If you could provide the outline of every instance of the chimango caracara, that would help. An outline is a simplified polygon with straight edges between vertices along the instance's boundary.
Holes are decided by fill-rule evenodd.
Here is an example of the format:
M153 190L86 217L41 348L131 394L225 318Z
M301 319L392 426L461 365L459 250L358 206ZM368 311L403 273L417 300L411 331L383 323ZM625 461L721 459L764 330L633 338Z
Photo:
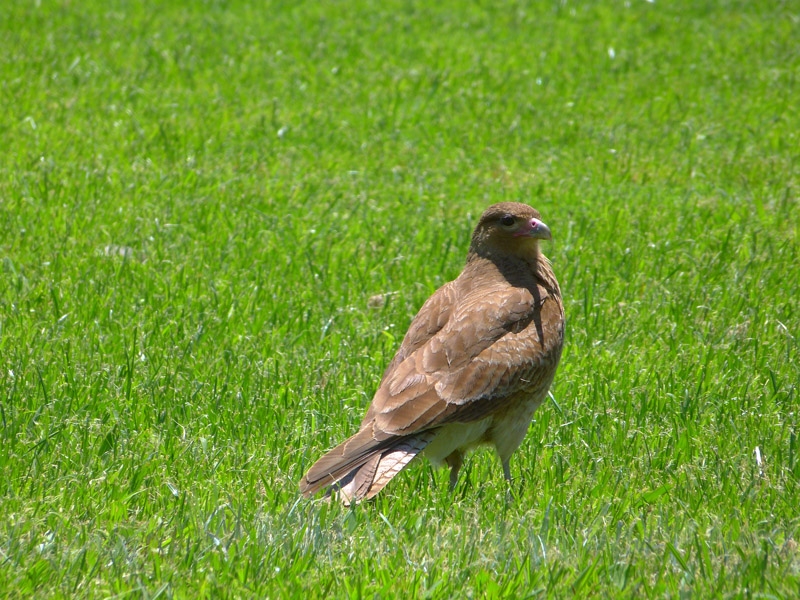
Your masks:
M520 203L493 204L483 213L473 233L465 267L457 279L442 286L422 306L385 373L358 432L319 459L302 478L299 488L306 497L329 486L345 504L373 497L418 454L423 454L435 464L446 463L450 468L450 486L454 487L466 451L479 444L493 444L500 458L505 477L510 480L509 459L524 438L533 415L548 393L561 355L565 324L560 289L548 259L540 253L539 240L551 240L551 233L535 209Z

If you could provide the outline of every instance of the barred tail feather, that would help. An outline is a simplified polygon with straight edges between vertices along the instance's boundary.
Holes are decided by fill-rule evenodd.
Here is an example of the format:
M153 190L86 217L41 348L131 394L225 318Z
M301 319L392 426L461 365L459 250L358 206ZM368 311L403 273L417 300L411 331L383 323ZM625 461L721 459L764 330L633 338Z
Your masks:
M360 452L356 458L341 456L341 445L330 452L315 463L301 482L301 490L306 497L326 487L330 487L330 493L338 498L343 504L348 505L374 497L398 473L431 442L435 434L431 432L424 432L412 436L396 438L371 449L371 452ZM327 473L322 478L319 473ZM335 461L336 457L342 460Z

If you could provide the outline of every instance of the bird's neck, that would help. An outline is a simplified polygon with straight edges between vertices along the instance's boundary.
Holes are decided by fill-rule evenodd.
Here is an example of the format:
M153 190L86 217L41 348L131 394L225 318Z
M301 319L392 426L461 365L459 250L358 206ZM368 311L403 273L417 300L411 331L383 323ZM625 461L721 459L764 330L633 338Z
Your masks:
M511 248L495 247L494 246L484 247L476 247L473 245L470 249L467 256L467 265L474 261L487 260L498 265L506 262L523 263L527 265L532 272L538 272L541 260L546 260L540 252L537 239L524 240L528 243L521 244L519 241Z
M547 259L537 251L536 255L514 255L486 252L469 253L465 273L482 274L483 277L500 277L512 285L522 287L545 283L549 280L548 275L551 271ZM493 272L497 274L493 276L488 274Z

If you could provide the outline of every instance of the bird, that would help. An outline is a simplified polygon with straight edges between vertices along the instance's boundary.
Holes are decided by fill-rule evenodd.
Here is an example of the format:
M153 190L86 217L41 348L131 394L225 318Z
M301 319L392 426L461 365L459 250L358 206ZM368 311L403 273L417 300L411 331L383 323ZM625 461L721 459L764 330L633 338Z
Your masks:
M422 454L436 466L449 466L451 492L456 486L466 452L481 444L493 445L500 459L505 479L511 483L510 458L524 439L535 412L549 392L561 357L565 331L565 319L561 292L549 260L540 252L539 241L553 239L538 210L522 203L507 202L490 205L480 217L472 235L465 266L457 278L443 285L424 303L412 321L396 354L387 367L358 431L315 462L299 482L300 491L307 498L324 489L347 506L372 498L415 457Z

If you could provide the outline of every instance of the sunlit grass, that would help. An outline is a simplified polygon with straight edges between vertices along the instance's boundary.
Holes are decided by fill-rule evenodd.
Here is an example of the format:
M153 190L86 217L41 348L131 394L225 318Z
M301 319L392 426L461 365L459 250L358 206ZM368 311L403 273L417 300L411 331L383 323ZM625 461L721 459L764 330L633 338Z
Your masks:
M790 3L317 3L249 5L219 3L41 3L0 7L0 25L7 50L0 58L0 588L7 596L332 597L795 597L800 595L798 412L800 301L798 175L799 15ZM454 494L447 493L447 475L420 461L399 475L374 502L350 509L299 498L296 482L316 457L354 431L412 316L431 292L460 271L475 218L489 203L525 201L539 208L555 239L545 249L562 284L568 321L567 344L553 391L512 463L512 493L490 451L472 455ZM388 294L385 306L369 305L376 294Z

